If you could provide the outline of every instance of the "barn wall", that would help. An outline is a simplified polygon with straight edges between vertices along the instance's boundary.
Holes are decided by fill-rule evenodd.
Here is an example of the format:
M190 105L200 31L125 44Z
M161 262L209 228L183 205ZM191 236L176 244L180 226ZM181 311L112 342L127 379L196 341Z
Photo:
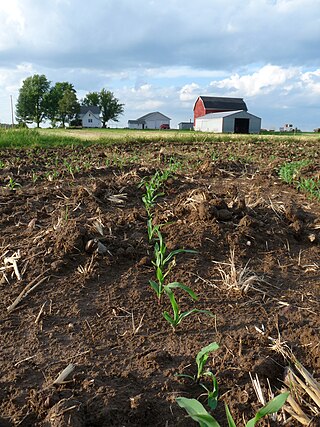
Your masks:
M222 132L225 133L232 133L234 132L234 128L235 118L248 118L249 120L249 133L259 133L261 129L261 119L258 117L254 116L249 113L243 111L230 116L228 116L223 119L223 123Z
M253 115L250 119L249 126L249 133L259 133L261 130L261 119L259 117L255 117Z
M158 120L146 120L146 123L145 128L150 129L160 129L160 127L162 124L166 124L170 125L170 120L168 119L162 119Z
M194 109L194 125L196 125L196 120L197 118L205 115L206 113L206 111L204 107L203 102L199 97L198 100L196 102Z
M221 118L208 119L204 119L199 117L195 125L194 129L199 131L221 133L222 129L223 119Z

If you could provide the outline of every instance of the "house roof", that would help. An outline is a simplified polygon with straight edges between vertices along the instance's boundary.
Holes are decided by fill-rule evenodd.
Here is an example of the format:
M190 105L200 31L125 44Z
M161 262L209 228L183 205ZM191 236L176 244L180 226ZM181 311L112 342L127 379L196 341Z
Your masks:
M85 115L86 113L90 111L92 114L100 116L100 108L97 106L81 106L80 109L80 113L81 115Z
M142 120L150 119L152 115L157 114L161 115L164 119L166 119L170 120L172 119L159 112L152 112L150 113L149 113L137 119L137 121L141 123Z
M196 102L197 102L199 98L201 99L206 109L233 110L231 111L242 110L247 111L247 107L245 101L244 103L243 98L235 98L221 97L203 96L199 96Z
M197 120L206 119L222 118L230 116L235 115L238 113L242 113L245 112L247 116L259 118L260 119L259 117L247 112L248 111L242 110L237 110L235 111L227 111L223 112L211 113L205 115L197 118Z

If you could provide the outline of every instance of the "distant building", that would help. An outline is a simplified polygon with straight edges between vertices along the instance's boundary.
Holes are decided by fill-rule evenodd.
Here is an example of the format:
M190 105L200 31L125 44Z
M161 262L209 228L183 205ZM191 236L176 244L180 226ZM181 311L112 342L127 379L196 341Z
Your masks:
M128 125L129 129L151 129L170 128L170 123L171 119L163 114L159 112L151 112L135 120L128 120Z
M198 117L194 129L198 131L221 133L239 133L243 134L254 133L259 133L261 129L261 118L253 115L243 110L239 110L237 111L233 111L214 113L207 114L201 117Z
M248 110L246 104L242 98L215 97L211 96L199 96L196 101L193 108L194 114L194 126L196 126L196 122L198 117L202 117L208 114L213 113L232 111L237 111L241 110L246 111Z
M191 122L181 122L178 124L178 128L181 130L193 130L193 122L189 121Z
M102 126L102 122L100 117L101 111L100 113L100 108L97 106L81 106L80 108L80 112L78 115L78 117L81 122L82 127L89 128L101 128Z

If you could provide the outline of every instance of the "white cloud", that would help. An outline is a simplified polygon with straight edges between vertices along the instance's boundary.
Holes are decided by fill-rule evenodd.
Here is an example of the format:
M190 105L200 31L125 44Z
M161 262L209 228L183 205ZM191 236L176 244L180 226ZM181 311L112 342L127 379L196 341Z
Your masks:
M302 74L301 79L301 87L305 87L305 89L309 91L314 95L320 96L320 69L316 70L311 72L306 72Z
M196 99L199 94L200 85L199 87L199 85L195 83L191 83L191 84L184 85L179 92L179 99L182 101L191 101Z
M285 68L271 64L264 66L257 71L251 74L242 75L242 76L237 73L234 74L229 77L219 81L213 81L209 84L214 88L224 89L232 94L250 97L260 95L267 94L275 90L289 90L288 82L293 78L299 75L300 71L296 68Z

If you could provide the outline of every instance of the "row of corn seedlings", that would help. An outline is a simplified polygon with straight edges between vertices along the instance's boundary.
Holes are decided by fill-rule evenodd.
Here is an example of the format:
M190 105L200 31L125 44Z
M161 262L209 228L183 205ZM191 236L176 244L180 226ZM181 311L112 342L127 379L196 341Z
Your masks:
M176 169L180 165L171 162L169 168L162 171L157 171L149 179L145 178L140 182L140 187L145 186L145 193L142 198L147 214L147 226L149 242L154 241L154 258L152 262L155 268L155 280L150 278L149 284L156 294L159 305L161 302L163 294L168 297L171 305L172 315L167 311L163 311L163 316L175 331L177 326L181 323L184 318L196 313L203 313L213 317L213 315L209 310L202 310L195 308L182 312L173 290L179 289L187 293L190 298L195 301L199 298L191 288L180 282L176 281L168 282L168 276L175 264L175 259L176 255L184 253L196 253L196 251L189 249L176 249L169 252L163 236L160 230L165 224L153 224L153 211L157 198L163 195L162 189L163 185Z

